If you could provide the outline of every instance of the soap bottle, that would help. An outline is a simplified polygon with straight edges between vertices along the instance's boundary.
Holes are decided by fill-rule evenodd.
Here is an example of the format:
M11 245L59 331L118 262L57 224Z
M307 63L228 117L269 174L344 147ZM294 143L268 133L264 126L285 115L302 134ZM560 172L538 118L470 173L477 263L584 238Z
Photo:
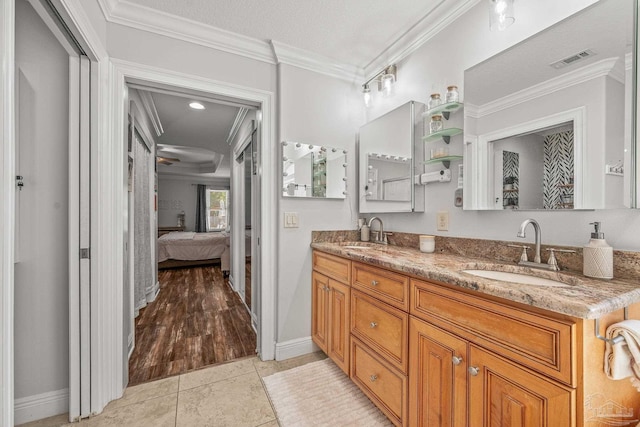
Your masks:
M361 241L366 242L368 242L370 239L370 230L369 226L365 223L360 229L360 237Z
M586 276L603 279L613 279L613 248L609 246L604 238L604 233L600 232L600 222L589 223L594 226L594 232L591 233L591 238L588 243L583 249L583 274Z

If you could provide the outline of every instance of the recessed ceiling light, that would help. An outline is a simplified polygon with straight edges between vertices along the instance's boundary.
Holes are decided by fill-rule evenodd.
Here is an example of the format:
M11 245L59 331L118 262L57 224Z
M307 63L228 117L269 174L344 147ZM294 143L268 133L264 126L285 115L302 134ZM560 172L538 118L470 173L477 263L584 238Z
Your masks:
M202 110L205 109L205 106L199 102L194 102L196 101L192 102L189 105L190 108L198 110Z

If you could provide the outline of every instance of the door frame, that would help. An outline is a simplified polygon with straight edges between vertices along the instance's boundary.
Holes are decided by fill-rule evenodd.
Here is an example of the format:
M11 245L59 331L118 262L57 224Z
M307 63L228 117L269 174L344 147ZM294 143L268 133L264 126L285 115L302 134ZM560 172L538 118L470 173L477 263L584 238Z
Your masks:
M0 162L2 166L2 174L1 183L3 196L0 203L0 278L2 287L0 294L0 334L2 341L0 348L0 425L13 426L14 396L13 330L14 304L14 233L15 187L15 94L14 90L15 82L15 0L0 0L0 53L3 65L0 69L0 95L2 100L0 104L0 133L2 137L0 153Z
M109 104L113 119L111 125L113 138L110 149L103 154L111 158L115 179L126 175L124 162L119 161L124 158L125 136L123 132L127 104L124 96L127 83L144 82L148 85L169 86L247 101L259 105L258 119L262 127L262 150L258 166L261 173L260 190L262 197L259 213L262 224L260 236L260 255L262 260L260 272L261 282L261 318L259 324L260 346L258 350L262 360L271 360L275 358L275 314L277 266L276 260L277 218L277 158L278 148L275 143L275 96L273 92L235 85L119 59L111 59L111 91L112 97ZM106 333L104 327L110 324L122 323L122 294L118 300L110 302L121 308L111 314L113 320L103 325L97 325L93 333ZM124 194L120 191L105 196L105 202L114 207L116 212L121 212L124 205ZM122 238L119 232L111 235L117 249L117 256L122 260ZM119 349L122 345L122 327L114 333L120 336L111 341L114 349ZM118 214L114 221L114 230L123 230L124 217ZM122 378L121 372L114 372L115 378ZM122 269L122 261L117 265ZM124 365L118 369L125 369Z

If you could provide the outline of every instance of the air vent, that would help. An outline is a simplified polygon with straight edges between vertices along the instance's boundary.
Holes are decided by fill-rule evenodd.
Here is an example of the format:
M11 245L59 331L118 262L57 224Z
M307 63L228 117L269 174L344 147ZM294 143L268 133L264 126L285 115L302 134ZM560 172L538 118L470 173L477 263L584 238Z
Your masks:
M596 54L593 50L587 49L563 59L554 63L550 64L550 66L556 69L560 69L567 66L590 57Z

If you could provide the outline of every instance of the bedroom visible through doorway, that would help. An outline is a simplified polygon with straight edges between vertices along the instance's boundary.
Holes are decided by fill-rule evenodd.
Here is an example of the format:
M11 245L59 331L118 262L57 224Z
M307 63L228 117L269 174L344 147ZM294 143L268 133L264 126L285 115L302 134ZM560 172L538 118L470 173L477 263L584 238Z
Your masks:
M228 100L219 103L212 94L186 94L177 89L157 88L133 83L128 86L131 127L126 131L132 136L127 147L129 167L128 185L129 217L128 239L133 250L126 255L129 283L125 285L125 307L129 306L129 386L177 374L256 353L256 317L250 311L252 294L259 295L259 289L239 289L237 283L259 284L259 280L246 280L245 276L252 277L251 267L234 268L233 235L239 232L251 246L251 229L247 240L245 226L233 223L234 199L244 200L246 188L252 198L251 187L240 185L232 178L232 153L248 126L254 129L257 110ZM144 289L144 299L139 299L140 265L140 246L135 240L141 228L148 229L152 284ZM142 185L149 193L140 190L140 147L148 149L151 161L141 156L149 171ZM140 196L144 205L149 207L149 215L139 213ZM201 107L196 110L189 106L195 99ZM251 255L252 247L242 248Z

